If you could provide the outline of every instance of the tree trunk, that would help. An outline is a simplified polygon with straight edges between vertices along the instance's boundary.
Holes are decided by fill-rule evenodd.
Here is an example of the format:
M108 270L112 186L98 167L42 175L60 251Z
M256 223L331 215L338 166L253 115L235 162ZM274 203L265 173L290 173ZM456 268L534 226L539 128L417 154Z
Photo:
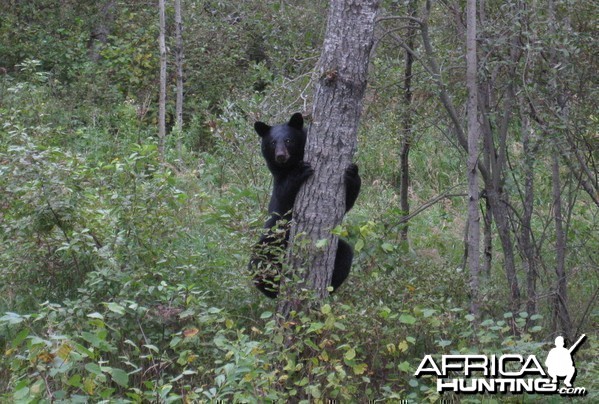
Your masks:
M556 252L556 262L555 271L557 277L555 295L556 302L555 309L562 331L568 339L572 336L572 326L568 308L567 285L567 279L565 269L566 240L563 225L560 179L559 170L559 158L557 154L553 154L552 175L555 229L556 235L556 242L555 246Z
M523 267L526 274L526 281L527 297L526 310L529 315L529 317L537 312L537 297L536 286L537 274L536 267L535 250L532 239L532 219L534 200L534 183L535 147L531 143L530 135L531 129L528 117L523 113L521 117L522 125L522 138L524 157L524 180L523 209L521 228L520 242L523 259Z
M567 284L567 279L565 269L566 241L566 235L563 226L563 221L558 151L556 149L552 156L552 186L556 241L555 245L556 253L556 259L555 270L557 278L555 292L555 304L554 309L560 324L561 330L567 339L572 337L572 324L568 309ZM556 115L563 123L567 122L568 110L565 97L559 90L557 71L554 67L551 72L549 85L555 95L555 103ZM554 0L549 1L549 30L554 36L558 29L558 25ZM558 58L556 50L553 47L550 51L550 61L553 67L559 63L567 64L567 62ZM552 131L547 131L546 136L552 138Z
M404 90L404 109L402 123L402 140L400 154L400 208L405 218L410 214L409 196L409 184L410 180L409 169L409 155L412 139L412 70L414 59L413 51L415 42L416 27L414 22L410 20L410 24L406 34L407 38L406 44L408 48L405 52ZM408 221L400 227L400 239L402 243L404 252L408 252L409 248L408 239ZM410 18L416 18L416 4L415 0L410 0L408 4L408 10Z
M493 257L493 246L492 223L492 213L489 201L487 197L484 198L485 206L483 220L483 230L484 234L483 239L483 256L484 258L481 272L486 279L489 280L491 276L491 269Z
M468 162L467 167L468 189L469 196L468 205L468 258L470 277L471 301L470 312L478 318L480 313L479 300L480 256L479 248L480 238L479 195L479 191L477 171L480 130L478 119L478 86L477 73L476 16L476 0L468 0L467 5L466 61L467 65L466 76L466 85L468 93L467 107L468 123Z
M293 217L295 222L291 230L289 255L290 269L301 276L307 287L315 291L320 298L326 297L331 281L338 239L331 236L331 230L341 222L345 211L344 172L351 162L356 148L356 137L366 85L370 51L373 44L374 23L378 7L379 0L332 0L330 5L323 49L317 68L318 78L313 109L313 122L309 128L305 159L314 169L315 173L304 185L296 198ZM278 312L287 317L291 309L298 308L297 290L287 290L286 298L280 301ZM319 240L329 240L324 248Z
M88 53L91 60L96 63L101 59L100 51L100 47L108 42L108 37L112 29L115 17L115 0L107 0L100 6L97 22L91 32L88 44Z
M165 0L159 0L159 43L160 65L159 113L158 116L158 129L159 143L158 147L160 159L164 160L164 154L166 130L166 79L167 59L165 37L165 28L166 24L165 17Z
M175 55L175 61L177 74L176 83L176 124L178 136L177 143L177 151L179 160L179 164L182 164L182 141L183 117L183 65L184 57L183 50L182 33L183 27L181 9L181 0L175 0L174 4L175 8L175 34L176 38Z

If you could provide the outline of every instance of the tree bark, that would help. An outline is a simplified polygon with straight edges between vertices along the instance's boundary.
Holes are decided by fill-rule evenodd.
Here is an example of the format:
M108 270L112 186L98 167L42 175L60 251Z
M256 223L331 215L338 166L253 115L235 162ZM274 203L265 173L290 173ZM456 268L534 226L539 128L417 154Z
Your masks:
M165 0L159 0L159 52L160 56L159 101L158 128L159 146L158 144L159 155L162 160L164 160L164 154L166 130L166 87L167 59L165 37L165 28L166 24L165 13Z
M478 318L480 314L479 300L480 256L479 248L480 242L479 192L477 171L480 130L478 119L478 82L477 78L478 68L477 64L476 25L476 0L468 0L467 5L466 60L467 65L466 76L466 85L468 93L467 109L468 119L468 156L467 173L469 198L468 203L468 259L470 278L471 300L470 309L471 313Z
M332 276L338 239L331 236L331 230L341 222L345 211L344 172L351 162L356 148L358 127L366 85L370 51L373 44L374 24L379 0L332 0L329 9L324 44L317 68L318 79L313 108L313 122L309 128L305 156L305 160L311 164L315 173L304 185L297 196L294 209L294 223L291 230L289 255L290 269L302 278L305 286L314 291L321 299L327 295ZM290 311L299 307L298 288L287 288L286 295L279 303L278 312L287 317ZM325 246L316 247L318 240L328 240Z

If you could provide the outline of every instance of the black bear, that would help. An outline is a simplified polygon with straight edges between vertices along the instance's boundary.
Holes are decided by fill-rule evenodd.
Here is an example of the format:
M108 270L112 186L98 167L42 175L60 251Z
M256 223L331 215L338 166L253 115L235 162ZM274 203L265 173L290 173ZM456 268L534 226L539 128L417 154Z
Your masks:
M273 189L268 209L270 216L265 225L266 231L257 244L249 266L254 278L254 285L269 298L277 298L281 270L289 237L289 223L292 218L292 211L295 200L301 186L314 172L309 163L303 161L306 136L303 117L300 113L295 113L287 123L274 126L270 126L262 122L255 122L254 126L255 130L262 140L261 147L262 153L273 178ZM346 241L339 239L331 285L336 290L348 276L353 258L353 250ZM361 183L357 165L352 164L345 170L346 202L346 212L352 208L359 194Z

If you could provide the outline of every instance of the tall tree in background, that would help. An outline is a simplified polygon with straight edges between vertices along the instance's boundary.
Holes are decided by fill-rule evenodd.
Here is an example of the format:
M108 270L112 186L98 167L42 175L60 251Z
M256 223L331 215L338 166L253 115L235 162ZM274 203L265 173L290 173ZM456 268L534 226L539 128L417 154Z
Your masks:
M562 191L560 183L560 174L559 153L557 149L552 156L552 181L553 209L555 228L555 246L556 256L555 269L556 277L554 315L558 318L561 331L569 339L573 338L572 329L572 323L568 308L567 277L565 264L566 260L567 241L562 204ZM558 72L555 68L551 70L549 86L553 91L554 97L554 115L563 124L568 124L568 104L567 97L562 94L563 91L558 84ZM553 0L549 0L549 31L555 39L559 24L556 14L556 6ZM552 66L564 65L569 62L558 56L555 48L550 48L549 59ZM553 137L553 131L547 131L546 137ZM567 19L562 25L569 29L569 23Z
M479 191L477 171L478 157L478 146L480 135L480 128L478 120L478 107L477 52L476 37L477 33L476 24L476 0L468 0L467 4L466 19L467 30L466 35L466 85L468 92L467 110L468 122L468 162L467 167L468 189L468 239L467 243L470 275L471 299L471 313L478 317L480 311L478 298L479 290L480 255L479 254L480 232L479 203Z
M101 59L100 51L100 47L106 45L115 19L115 11L116 5L114 0L108 0L102 3L99 3L98 8L98 17L94 26L90 34L90 37L88 43L88 50L90 58L93 62L97 62Z
M159 155L163 161L165 153L164 153L166 130L166 97L167 59L165 36L166 19L165 16L165 0L159 0L159 43L160 65L159 113L158 117Z
M413 49L415 49L415 39L417 28L416 22L409 19L409 25L406 34L406 43L407 47L404 51L405 58L404 71L403 93L404 109L402 119L402 133L400 153L400 208L405 218L410 214L409 196L409 187L410 183L409 166L409 155L413 137L412 84L414 56ZM403 244L403 252L409 251L408 238L408 223L406 222L400 229L400 238ZM417 14L417 0L410 0L407 5L408 9L409 17L415 19Z
M330 4L323 48L317 68L318 79L313 108L313 122L309 129L305 159L314 167L315 173L300 190L295 203L294 218L296 222L291 231L290 267L297 274L302 269L307 271L302 275L308 287L316 291L320 297L325 297L331 280L338 238L331 236L332 229L340 223L345 211L344 172L352 160L356 147L358 126L362 108L362 100L365 92L370 53L373 43L374 24L379 0L333 0ZM282 299L277 310L286 317L296 304L287 299ZM293 239L299 234L304 235L302 242L307 240L308 248L300 248L300 243ZM324 248L315 248L318 240L330 240Z
M182 142L180 133L183 128L183 59L184 61L182 34L183 26L181 8L181 0L175 0L174 7L175 5L175 33L176 41L175 52L176 78L176 126L178 129L179 136L177 140L177 150L180 163L182 163Z

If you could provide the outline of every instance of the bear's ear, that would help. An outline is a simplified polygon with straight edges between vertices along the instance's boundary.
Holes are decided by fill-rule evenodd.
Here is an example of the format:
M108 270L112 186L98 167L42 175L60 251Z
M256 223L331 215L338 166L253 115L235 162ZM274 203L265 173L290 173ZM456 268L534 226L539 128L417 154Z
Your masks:
M294 114L293 114L288 123L289 126L296 129L301 130L303 129L303 126L304 122L303 117L301 113L296 113Z
M260 137L262 137L266 136L270 132L271 126L259 121L258 121L254 123L254 128L257 133Z

